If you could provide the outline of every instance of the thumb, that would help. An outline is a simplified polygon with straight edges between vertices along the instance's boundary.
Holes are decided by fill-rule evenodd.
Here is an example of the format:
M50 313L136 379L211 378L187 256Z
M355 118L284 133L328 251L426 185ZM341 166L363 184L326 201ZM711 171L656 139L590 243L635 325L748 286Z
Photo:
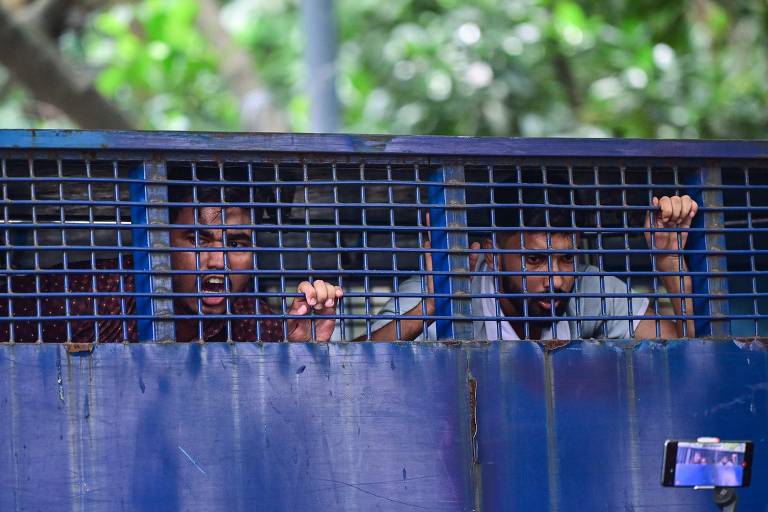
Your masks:
M297 298L293 300L293 301L289 309L288 314L296 316L306 315L309 311L309 307L306 301L302 298Z

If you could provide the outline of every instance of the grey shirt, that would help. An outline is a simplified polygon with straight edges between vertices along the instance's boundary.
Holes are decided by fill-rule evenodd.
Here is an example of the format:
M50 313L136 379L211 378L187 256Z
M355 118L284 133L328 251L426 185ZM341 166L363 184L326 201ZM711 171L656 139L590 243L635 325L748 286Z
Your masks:
M591 339L600 338L625 339L630 338L630 321L636 327L649 304L648 299L643 297L617 297L612 294L629 294L627 284L613 275L580 275L575 278L574 293L601 294L601 280L603 297L588 297L575 296L569 299L566 308L566 315L578 320L557 322L555 335L547 328L542 334L542 339ZM488 297L480 298L476 295L497 293L496 276L475 276L470 284L472 315L488 317L504 316L498 307L497 299ZM474 338L478 340L512 340L519 338L508 322L501 320L476 320L473 325ZM383 315L405 314L421 302L420 297L403 297L398 299L399 312L395 307L395 298L389 300L378 314ZM400 283L397 292L413 294L424 293L421 277L413 277ZM597 267L585 265L578 268L579 273L601 274ZM428 327L427 340L437 340L435 322ZM380 329L392 320L381 319L372 324L372 331ZM476 271L487 272L489 268L481 258ZM423 333L416 340L425 340ZM638 317L633 319L621 318L629 316Z

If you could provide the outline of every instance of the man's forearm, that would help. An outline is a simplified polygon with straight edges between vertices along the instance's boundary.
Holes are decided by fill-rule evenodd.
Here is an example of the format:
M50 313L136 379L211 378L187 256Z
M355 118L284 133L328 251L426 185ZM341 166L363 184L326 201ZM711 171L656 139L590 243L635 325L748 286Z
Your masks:
M662 275L661 280L668 293L672 295L687 295L683 298L679 297L670 297L674 312L677 317L694 315L693 302L689 295L692 293L692 281L690 275L685 275L688 271L687 265L682 257L674 257L668 259L657 257L655 267L656 271L666 273L677 273L677 275ZM687 319L677 318L675 322L678 337L691 337L695 336L695 323L693 319Z
M425 325L431 323L430 321L421 319L402 319L400 320L393 320L371 334L371 341L412 341L424 332ZM434 314L434 307L427 303L426 308L423 301L416 305L403 316L417 316L430 315ZM399 336L398 333L398 323L399 325Z

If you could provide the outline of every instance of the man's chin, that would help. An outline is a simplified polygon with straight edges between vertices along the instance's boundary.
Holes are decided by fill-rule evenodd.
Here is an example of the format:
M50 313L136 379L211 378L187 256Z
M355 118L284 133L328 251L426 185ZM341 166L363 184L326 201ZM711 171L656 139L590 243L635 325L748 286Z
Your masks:
M211 300L212 298L207 298L202 301L202 311L201 309L203 315L221 315L226 313L226 297L220 297L221 300ZM219 299L218 297L214 299Z
M541 300L536 302L529 302L528 307L528 317L536 317L536 320L543 322L552 321L550 319L564 316L566 308L564 303L554 304L554 309L547 307L543 304L540 304ZM550 306L548 302L547 306Z

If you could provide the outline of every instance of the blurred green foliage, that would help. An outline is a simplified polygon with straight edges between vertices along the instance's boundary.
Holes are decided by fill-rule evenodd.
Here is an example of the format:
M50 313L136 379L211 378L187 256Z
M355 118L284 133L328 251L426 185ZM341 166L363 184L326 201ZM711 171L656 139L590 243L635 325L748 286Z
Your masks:
M768 4L763 0L683 0L676 2L656 0L477 0L470 3L456 0L336 0L339 40L337 87L344 111L344 131L370 133L423 133L473 135L728 138L763 138L768 118ZM221 58L196 28L197 4L195 0L144 0L96 13L84 32L61 43L64 51L92 69L99 89L150 129L238 129L238 100L220 73ZM308 104L304 92L305 73L302 57L303 36L299 19L299 0L232 0L221 3L221 25L249 54L261 81L267 84L278 107L288 112L293 130L307 129Z

